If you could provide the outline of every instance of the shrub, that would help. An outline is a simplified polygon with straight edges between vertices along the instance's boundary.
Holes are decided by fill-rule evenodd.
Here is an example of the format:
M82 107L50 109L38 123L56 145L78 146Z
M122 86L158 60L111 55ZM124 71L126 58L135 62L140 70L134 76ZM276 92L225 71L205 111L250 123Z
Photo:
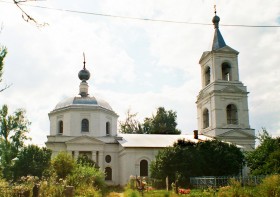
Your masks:
M258 189L260 196L267 197L276 196L280 196L280 175L273 175L266 177L263 181L258 187Z
M52 166L54 169L59 178L65 179L68 174L70 174L73 170L75 165L75 161L73 160L72 156L68 154L65 152L60 152L52 161Z
M9 189L9 184L5 179L1 179L0 177L0 189L1 187L0 197L2 197L11 196L12 192L10 188Z
M129 189L127 189L124 194L125 197L140 197L141 196L139 192L135 190Z
M41 180L40 185L40 196L49 197L47 196L58 197L64 196L64 190L66 183L66 181L62 179L59 179L57 182L57 176L54 174L47 179L45 179Z
M84 187L94 187L98 189L103 189L105 185L104 177L104 173L95 168L88 165L85 165L77 164L71 174L67 176L66 181L67 179L67 184L70 185L74 186L75 188Z

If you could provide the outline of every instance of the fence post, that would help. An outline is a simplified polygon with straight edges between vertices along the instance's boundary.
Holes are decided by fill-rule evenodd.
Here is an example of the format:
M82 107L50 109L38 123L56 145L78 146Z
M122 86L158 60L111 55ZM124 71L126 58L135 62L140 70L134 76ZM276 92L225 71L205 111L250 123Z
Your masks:
M65 196L68 197L74 197L74 186L66 186L65 191Z

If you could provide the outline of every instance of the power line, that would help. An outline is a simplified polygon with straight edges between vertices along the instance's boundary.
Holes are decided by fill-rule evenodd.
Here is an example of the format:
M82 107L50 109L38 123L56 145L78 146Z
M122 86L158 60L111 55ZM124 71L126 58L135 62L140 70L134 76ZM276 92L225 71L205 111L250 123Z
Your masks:
M99 16L107 17L124 19L133 20L144 21L157 22L170 23L181 24L194 25L211 26L214 24L206 23L195 22L179 21L168 20L158 19L144 18L136 17L124 16L107 14L101 13L89 12L83 11L73 10L58 8L54 8L43 6L33 5L20 3L21 5L26 6L37 8L52 10L80 14L92 15ZM234 24L219 24L220 26L231 27L240 27L259 28L279 28L280 26L280 25L254 25ZM14 4L13 2L9 2L4 0L0 0L0 2Z

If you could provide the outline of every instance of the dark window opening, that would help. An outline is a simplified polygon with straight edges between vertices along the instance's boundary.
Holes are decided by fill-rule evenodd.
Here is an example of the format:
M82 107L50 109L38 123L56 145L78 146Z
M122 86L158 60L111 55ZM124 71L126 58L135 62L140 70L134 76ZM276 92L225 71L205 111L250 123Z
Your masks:
M110 135L110 122L106 122L106 135Z
M111 162L111 156L110 155L106 155L105 160L108 164L109 163Z
M110 167L106 167L105 170L105 180L112 180L112 169Z
M146 160L141 160L140 163L140 176L148 176L148 161Z
M207 86L210 82L210 67L207 67L204 74L205 78L205 86Z
M89 121L87 119L83 119L81 124L81 128L82 132L89 132Z
M63 121L59 121L59 130L58 128L59 132L57 133L62 134L63 132Z
M229 105L228 105L226 109L227 115L227 124L238 124L238 121L237 108L235 105L231 104Z
M208 109L205 109L203 112L203 128L208 128L209 126L209 113Z

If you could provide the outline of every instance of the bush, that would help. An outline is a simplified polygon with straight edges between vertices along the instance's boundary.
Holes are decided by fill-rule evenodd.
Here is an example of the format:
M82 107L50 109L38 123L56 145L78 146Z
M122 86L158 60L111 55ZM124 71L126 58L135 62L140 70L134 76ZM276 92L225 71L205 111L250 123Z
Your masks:
M280 196L280 175L273 175L266 177L263 181L258 187L258 189L260 196L267 197L276 196Z
M139 192L135 190L129 189L127 189L124 194L125 197L140 197L141 196Z
M60 152L52 161L52 166L54 169L58 177L64 179L69 174L73 171L75 165L75 161L73 160L72 156L68 154L65 152Z
M62 179L59 179L57 182L57 176L54 174L47 179L45 179L41 180L40 185L40 196L48 196L59 197L64 195L64 190L66 183L66 181Z
M2 197L11 196L12 192L10 188L9 187L9 183L5 180L0 178L0 189L1 187L0 197Z
M71 174L67 176L67 184L70 185L74 186L75 188L81 186L85 185L89 186L93 186L99 189L102 189L105 185L104 177L104 173L93 167L86 165L77 164Z

